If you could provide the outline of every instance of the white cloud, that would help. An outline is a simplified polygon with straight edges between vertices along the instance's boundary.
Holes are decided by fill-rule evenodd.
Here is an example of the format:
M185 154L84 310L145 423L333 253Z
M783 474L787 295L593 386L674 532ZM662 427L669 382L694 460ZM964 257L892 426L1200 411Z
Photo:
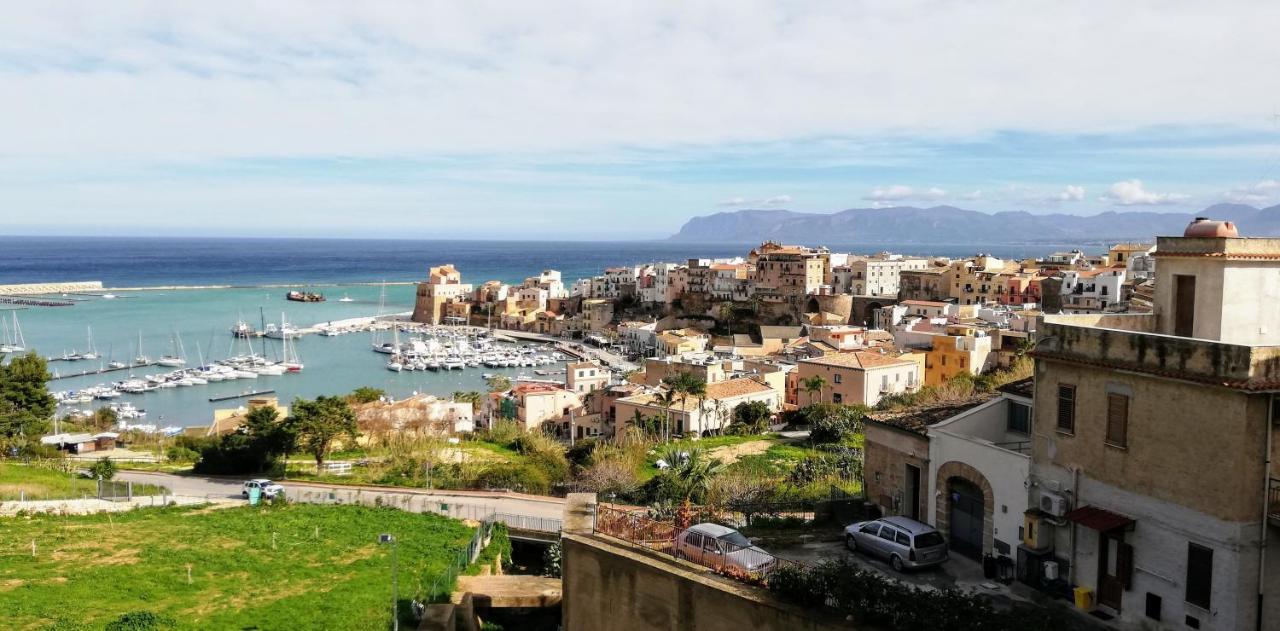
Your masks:
M1280 199L1280 181L1270 179L1261 181L1249 186L1234 188L1224 193L1223 198L1230 202L1246 204L1268 204Z
M664 147L920 132L947 138L1007 129L1049 132L1107 131L1156 125L1267 124L1258 107L1280 93L1271 26L1280 22L1280 2L1223 8L1206 3L1135 2L1043 5L1009 0L980 3L939 3L922 0L872 4L832 0L801 5L754 0L621 5L582 0L547 3L316 3L307 1L167 3L122 0L109 3L10 3L0 24L1 137L7 154L192 159L256 156L393 156L456 153L569 151L624 147ZM1199 86L1196 99L1183 98L1188 76ZM1141 73L1111 73L1115 67L1143 68ZM1231 33L1199 47L1206 34Z
M1068 202L1083 201L1085 194L1085 190L1082 186L1072 185L1067 185L1064 190L1046 198L1046 201L1055 202Z
M748 198L741 196L736 196L722 200L716 204L724 207L755 208L784 206L791 203L793 198L789 195L776 195L765 198Z
M975 190L971 192L958 195L958 199L968 201L975 201L983 199L984 195L982 190Z
M1114 183L1106 193L1099 198L1102 201L1124 206L1137 205L1158 205L1179 203L1188 200L1189 196L1183 194L1169 193L1158 193L1146 190L1141 180L1133 179Z
M918 189L904 185L891 185L873 188L863 199L880 203L889 202L912 201L937 201L947 197L947 191L937 187Z

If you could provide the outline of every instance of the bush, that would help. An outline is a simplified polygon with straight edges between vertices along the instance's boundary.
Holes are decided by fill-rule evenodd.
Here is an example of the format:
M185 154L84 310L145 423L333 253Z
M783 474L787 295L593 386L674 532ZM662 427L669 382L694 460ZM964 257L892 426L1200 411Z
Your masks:
M560 541L557 540L546 548L543 555L544 576L555 578L561 578L562 574L562 549Z
M760 401L739 403L733 410L733 421L727 431L732 434L747 435L763 433L768 430L768 423L772 414L767 403Z
M198 452L188 448L179 446L172 446L166 452L166 459L170 462L194 462L199 459L200 455Z
M108 457L104 457L94 462L89 468L90 478L105 480L112 480L117 471L117 465Z
M176 628L177 624L175 619L146 610L127 612L106 625L105 631L151 631Z
M513 444L522 433L515 421L504 419L498 419L492 423L490 427L486 429L476 433L477 438L500 445L509 446Z
M801 409L801 413L810 426L811 438L816 443L838 443L862 430L862 419L867 410L860 406L848 406L833 404L814 404Z
M385 391L381 389L366 386L358 388L352 392L349 398L351 402L359 404L371 403L379 400L385 395Z
M550 482L545 473L536 467L524 466L508 463L502 463L486 467L476 478L475 483L477 487L484 489L510 489L515 491L533 494L546 494L550 489Z

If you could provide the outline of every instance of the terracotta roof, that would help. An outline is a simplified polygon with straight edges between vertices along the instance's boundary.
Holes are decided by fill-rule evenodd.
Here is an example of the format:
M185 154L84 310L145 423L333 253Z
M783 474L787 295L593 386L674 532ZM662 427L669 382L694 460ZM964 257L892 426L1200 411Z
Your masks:
M1233 389L1256 392L1280 391L1280 378L1263 377L1244 379L1225 379L1211 375L1196 374L1172 370L1161 370L1149 366L1111 360L1104 361L1085 358L1074 354L1037 350L1030 353L1032 357L1039 359L1048 359L1149 374L1168 378L1220 386Z
M822 365L854 368L862 370L917 363L912 361L900 358L900 356L867 351L853 351L826 355L821 357L802 360L802 363L808 363Z
M868 414L866 418L873 422L924 435L929 427L989 401L994 397L990 395L984 395L963 401L892 411L872 412Z

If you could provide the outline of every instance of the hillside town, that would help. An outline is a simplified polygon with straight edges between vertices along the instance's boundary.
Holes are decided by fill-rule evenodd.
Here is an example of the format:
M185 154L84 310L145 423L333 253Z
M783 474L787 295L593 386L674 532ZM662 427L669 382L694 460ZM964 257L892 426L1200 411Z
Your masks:
M576 341L575 347L611 350L617 367L589 359L569 365L564 381L523 381L491 397L477 413L478 428L488 419L513 418L524 432L540 429L570 439L623 437L630 426L657 415L674 437L714 437L727 431L740 405L761 403L780 429L787 412L818 403L865 408L864 494L879 514L903 516L936 527L956 555L980 561L1036 589L1085 589L1117 624L1176 619L1192 628L1249 629L1256 615L1278 615L1266 594L1280 595L1280 561L1265 550L1280 540L1280 491L1271 459L1271 428L1280 408L1275 396L1280 327L1275 312L1280 239L1240 238L1233 223L1196 218L1181 236L1161 236L1153 243L1116 243L1103 252L1053 252L1036 259L1008 261L984 254L958 260L887 253L862 255L767 241L740 258L614 267L568 285L551 269L515 287L492 281L472 288L451 265L436 266L418 287L414 321L476 325ZM998 386L957 397L938 396L949 384L999 375ZM672 397L681 374L705 384L694 397Z

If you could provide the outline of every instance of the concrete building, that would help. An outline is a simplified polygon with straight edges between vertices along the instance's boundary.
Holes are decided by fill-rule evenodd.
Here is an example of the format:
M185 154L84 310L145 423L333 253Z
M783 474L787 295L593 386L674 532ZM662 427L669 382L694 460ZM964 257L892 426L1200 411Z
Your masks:
M660 400L658 393L647 393L616 400L614 404L615 414L620 423L631 422L637 412L644 417L669 415L672 431L677 434L708 435L720 433L731 423L734 408L739 404L757 401L765 402L774 413L781 411L782 397L779 391L761 379L749 377L739 377L707 384L705 394L702 398L692 397L682 403L678 401L668 410Z
M417 284L415 306L412 316L414 322L437 324L444 323L449 311L447 305L454 303L467 303L472 293L472 286L461 282L460 273L450 264L430 268L427 281Z
M584 407L580 396L576 393L553 384L537 382L521 382L514 386L500 405L501 415L513 418L522 431L537 431L545 424L560 425L572 414L581 414Z
M910 354L900 355L888 352L861 351L830 354L797 362L796 378L798 383L815 376L822 376L827 385L824 392L803 395L800 401L874 406L884 395L914 390L923 384L923 360L915 358Z
M915 271L927 269L930 264L929 259L905 256L882 252L868 257L850 257L846 263L832 268L832 279L833 290L837 293L848 293L856 295L898 295L900 286L900 274L905 271Z
M1061 310L1067 313L1086 313L1104 311L1109 307L1113 307L1124 300L1122 289L1125 279L1126 271L1125 267L1104 267L1086 270L1065 270L1061 272Z
M693 329L675 329L658 333L656 337L656 351L659 356L680 355L705 351L710 341L710 337L706 333Z
M984 329L970 325L948 325L939 333L930 335L930 344L926 353L925 374L925 385L937 386L962 373L973 375L979 375L995 367L997 358L993 348L993 340Z
M898 297L900 301L916 300L927 301L938 301L950 298L949 282L947 274L950 266L950 261L944 259L931 261L925 268L916 270L903 270L899 275L899 288Z
M646 356L653 352L656 347L656 322L627 321L619 323L616 328L618 340L628 352L641 354Z
M610 373L596 361L581 361L566 364L566 387L569 391L582 395L602 389L608 385L610 380Z
M1049 555L1069 583L1093 590L1098 605L1128 629L1262 629L1280 620L1280 536L1268 517L1275 511L1276 443L1271 437L1280 412L1280 334L1276 305L1280 303L1280 239L1241 239L1229 223L1196 221L1182 237L1159 237L1155 254L1158 261L1153 314L1045 316L1038 333L1030 502L1039 509L1027 520L1047 536Z

